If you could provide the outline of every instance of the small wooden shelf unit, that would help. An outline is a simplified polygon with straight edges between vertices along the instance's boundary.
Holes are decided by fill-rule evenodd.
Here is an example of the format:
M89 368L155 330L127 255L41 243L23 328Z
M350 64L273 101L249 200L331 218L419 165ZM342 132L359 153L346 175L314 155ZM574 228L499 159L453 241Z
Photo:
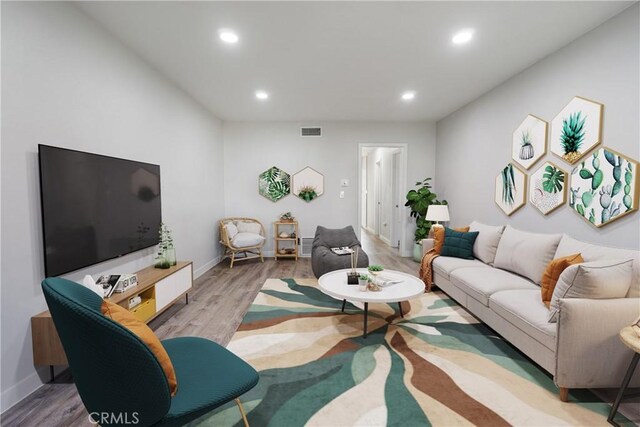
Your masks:
M299 239L298 222L294 221L276 221L274 224L274 245L275 259L284 258L294 258L297 262L298 256L298 245ZM282 231L284 231L291 235L291 233L295 233L295 238L286 237L288 238L279 237ZM286 253L284 254L280 253L280 249L293 249L293 253Z
M192 262L178 262L176 266L165 269L157 269L152 266L137 272L138 284L122 293L115 293L104 299L128 309L128 299L139 295L142 300L140 304L130 310L137 317L147 323L158 316L181 297L185 296L188 305L188 292L192 288L193 278ZM31 322L34 365L49 365L51 369L55 365L69 365L49 311L45 311L31 318Z

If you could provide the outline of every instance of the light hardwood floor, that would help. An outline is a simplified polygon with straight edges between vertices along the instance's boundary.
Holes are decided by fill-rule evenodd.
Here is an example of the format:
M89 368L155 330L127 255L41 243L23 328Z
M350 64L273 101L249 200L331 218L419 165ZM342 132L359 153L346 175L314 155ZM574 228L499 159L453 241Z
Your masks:
M194 288L189 295L189 305L181 300L149 324L161 339L180 336L199 336L213 340L223 345L228 343L265 280L269 278L306 278L313 277L310 258L301 258L297 261L265 259L264 265L258 259L235 264L233 269L229 269L229 260L224 261L211 269L195 281ZM87 413L77 393L69 372L66 370L56 376L55 382L46 384L20 403L7 411L1 416L0 423L4 426L90 426ZM418 269L418 264L408 258L399 258L396 251L374 237L363 231L362 236L363 247L370 257L370 263L381 264L388 268L415 274Z

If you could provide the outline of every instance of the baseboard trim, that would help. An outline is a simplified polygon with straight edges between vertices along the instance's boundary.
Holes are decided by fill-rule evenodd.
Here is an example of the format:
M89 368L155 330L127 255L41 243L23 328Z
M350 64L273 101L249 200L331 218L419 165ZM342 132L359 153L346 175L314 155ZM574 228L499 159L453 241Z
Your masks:
M217 256L194 271L193 276L194 274L194 279L196 279L203 275L204 273L218 264L222 261L222 257L221 256Z
M389 246L391 246L391 241L385 237L381 235L378 236L380 240Z
M4 414L5 412L21 402L32 394L38 391L44 384L39 374L38 369L42 371L42 378L48 378L48 368L44 367L38 367L33 373L7 389L0 394L0 402L1 410L0 414Z

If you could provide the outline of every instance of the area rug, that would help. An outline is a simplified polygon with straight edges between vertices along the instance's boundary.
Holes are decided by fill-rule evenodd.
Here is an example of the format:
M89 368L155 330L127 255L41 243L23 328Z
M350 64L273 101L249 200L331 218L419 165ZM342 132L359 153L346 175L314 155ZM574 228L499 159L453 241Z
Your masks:
M347 304L345 313L340 312L341 302L322 293L313 279L267 279L228 347L232 351L250 363L260 374L259 385L241 397L251 426L450 426L455 425L504 426L508 425L551 426L571 425L578 426L605 425L609 407L586 389L572 392L569 403L560 402L557 389L549 375L441 292L433 292L403 304L404 318L400 317L396 304L369 304L369 336L362 339L363 315L360 305ZM203 426L242 426L236 405L227 405L192 423ZM623 425L629 422L620 415L615 419Z

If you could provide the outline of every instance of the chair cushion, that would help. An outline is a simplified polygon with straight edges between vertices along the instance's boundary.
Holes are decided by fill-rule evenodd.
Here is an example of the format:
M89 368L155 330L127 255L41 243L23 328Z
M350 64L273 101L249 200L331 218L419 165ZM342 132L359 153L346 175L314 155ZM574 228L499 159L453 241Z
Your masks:
M224 225L227 235L229 239L233 239L238 233L238 228L231 222L229 222Z
M443 246L441 251L441 255L446 256L450 256L465 259L474 259L473 252L473 245L478 235L478 232L459 232L445 227L445 237Z
M474 256L486 264L493 265L496 253L500 239L504 230L504 226L491 226L474 221L470 224L469 231L477 231L479 234L474 243L473 250Z
M451 273L450 279L453 284L478 301L487 306L489 305L489 297L496 292L507 290L522 289L533 289L537 291L539 296L540 289L533 283L527 279L509 272L495 268L467 268L455 270Z
M458 269L471 267L476 268L482 268L480 267L491 268L483 263L477 260L470 260L452 257L439 256L433 260L432 265L435 272L449 279L452 272Z
M173 363L180 386L180 392L172 400L169 412L160 424L165 425L182 425L243 394L252 388L257 384L259 377L256 371L248 364L228 350L212 341L196 337L181 337L162 341Z
M494 266L523 276L528 278L537 284L540 284L544 270L553 258L559 242L561 238L561 234L545 234L525 232L514 228L510 226L506 226L499 242L494 262Z
M557 258L551 261L544 272L541 283L541 297L545 306L549 307L554 290L558 280L563 271L571 265L584 262L584 261L580 254L573 254L565 257Z
M242 248L255 246L261 244L265 239L261 234L242 232L238 232L232 240L233 246L237 248Z
M262 229L261 225L259 223L251 221L245 221L239 220L236 225L237 227L237 231L240 233L247 233L260 234Z
M551 350L555 351L555 346L557 331L557 324L551 324L547 322L548 310L542 302L540 298L539 289L533 289L529 290L524 289L520 290L511 290L496 292L490 298L489 305L494 312L507 321L521 330L525 333Z
M107 317L128 329L142 340L149 348L153 353L160 364L164 372L168 382L171 396L175 396L178 388L175 371L170 358L160 341L149 327L132 313L119 305L107 301L103 301L101 308L102 313Z

